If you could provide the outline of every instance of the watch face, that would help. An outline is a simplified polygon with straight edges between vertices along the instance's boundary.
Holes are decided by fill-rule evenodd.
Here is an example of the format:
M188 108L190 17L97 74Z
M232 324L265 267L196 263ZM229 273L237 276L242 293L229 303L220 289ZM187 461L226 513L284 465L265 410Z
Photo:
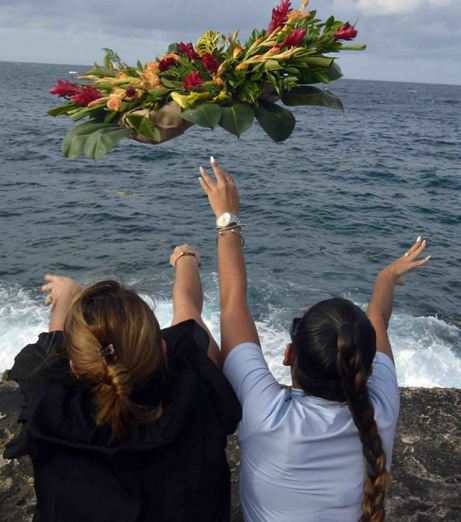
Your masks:
M218 217L217 222L217 226L220 227L224 227L230 224L232 218L232 214L228 213L230 212L225 212Z

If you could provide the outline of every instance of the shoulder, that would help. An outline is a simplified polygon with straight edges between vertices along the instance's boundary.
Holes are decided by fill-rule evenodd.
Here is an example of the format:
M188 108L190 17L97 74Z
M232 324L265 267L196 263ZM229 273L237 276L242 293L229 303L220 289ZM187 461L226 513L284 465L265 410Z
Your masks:
M161 333L162 337L166 342L169 355L178 355L185 349L190 348L202 351L206 354L208 349L209 339L208 334L195 320L191 319L179 323L173 326L163 329Z
M222 372L211 360L208 355L209 335L195 320L188 320L162 330L162 338L167 342L167 351L168 365L173 371L186 372L190 375L194 375L193 382L199 383L200 390L210 399L216 414L227 433L233 433L241 416L241 410L237 398L228 381Z
M13 366L9 372L9 376L14 380L18 382L24 380L38 378L38 374L41 374L46 363L56 362L58 358L62 363L63 349L63 331L55 331L53 332L44 332L39 335L37 342L26 345L17 355Z

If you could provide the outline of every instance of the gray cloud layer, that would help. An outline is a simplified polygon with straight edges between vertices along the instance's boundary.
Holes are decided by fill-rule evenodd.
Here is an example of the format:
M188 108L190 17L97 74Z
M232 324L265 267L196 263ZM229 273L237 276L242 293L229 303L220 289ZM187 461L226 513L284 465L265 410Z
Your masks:
M0 59L7 60L71 63L88 63L101 59L101 47L113 47L128 61L132 62L137 58L144 60L164 51L168 43L175 40L194 41L201 32L212 28L227 33L240 27L243 37L254 27L266 27L276 0L270 0L221 2L172 0L131 0L123 3L110 0L81 0L74 2L63 0L0 0ZM310 8L317 8L322 17L333 13L339 18L358 22L359 40L368 44L366 53L346 57L341 60L347 77L461 83L459 60L461 53L461 3L457 0L409 0L402 14L401 0L312 0Z

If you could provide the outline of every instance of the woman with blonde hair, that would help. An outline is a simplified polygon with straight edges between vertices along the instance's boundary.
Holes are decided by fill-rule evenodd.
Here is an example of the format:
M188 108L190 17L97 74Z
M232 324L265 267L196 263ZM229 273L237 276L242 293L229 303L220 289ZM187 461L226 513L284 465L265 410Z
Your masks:
M399 393L391 346L387 334L394 298L394 287L408 271L428 263L429 257L420 258L427 243L420 239L401 257L383 269L377 276L367 313L346 299L335 298L318 303L294 320L290 329L291 342L285 348L283 363L291 368L292 389L283 389L271 374L261 350L259 338L246 296L247 284L242 246L244 242L239 217L239 196L233 179L211 158L211 164L216 180L201 168L200 181L216 216L218 264L221 306L221 350L225 360L223 369L239 398L243 411L239 432L241 450L240 489L244 518L248 522L381 522L384 518L384 498L389 479L389 470L399 408Z
M26 346L16 358L10 377L18 382L25 399L20 420L23 424L22 434L6 448L5 458L14 458L27 454L32 458L37 503L34 522L138 522L229 521L230 475L225 455L226 436L234 431L241 414L238 401L220 369L220 352L201 319L203 298L199 272L200 261L199 252L185 244L174 249L170 262L176 271L173 293L173 319L171 327L161 330L153 312L138 294L114 281L101 281L82 290L73 279L48 274L42 291L49 293L45 303L52 306L49 333L40 334L37 343Z

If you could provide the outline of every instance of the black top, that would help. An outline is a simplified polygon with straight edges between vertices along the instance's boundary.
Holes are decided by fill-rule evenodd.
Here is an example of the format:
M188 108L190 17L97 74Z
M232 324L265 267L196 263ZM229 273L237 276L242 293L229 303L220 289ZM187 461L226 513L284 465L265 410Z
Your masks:
M229 521L230 493L230 474L225 455L226 436L234 431L241 416L240 406L231 387L221 372L207 356L209 337L195 321L189 320L161 331L168 348L168 376L165 384L151 383L142 390L136 390L136 400L145 404L153 404L163 399L163 415L154 423L137 425L120 439L113 439L109 426L96 426L94 419L95 407L90 393L70 374L62 343L62 332L42 333L37 343L26 346L17 356L10 375L20 386L24 399L20 420L24 425L22 432L5 450L4 458L14 458L27 454L32 457L37 503L34 522L178 522L183 521L220 522Z

